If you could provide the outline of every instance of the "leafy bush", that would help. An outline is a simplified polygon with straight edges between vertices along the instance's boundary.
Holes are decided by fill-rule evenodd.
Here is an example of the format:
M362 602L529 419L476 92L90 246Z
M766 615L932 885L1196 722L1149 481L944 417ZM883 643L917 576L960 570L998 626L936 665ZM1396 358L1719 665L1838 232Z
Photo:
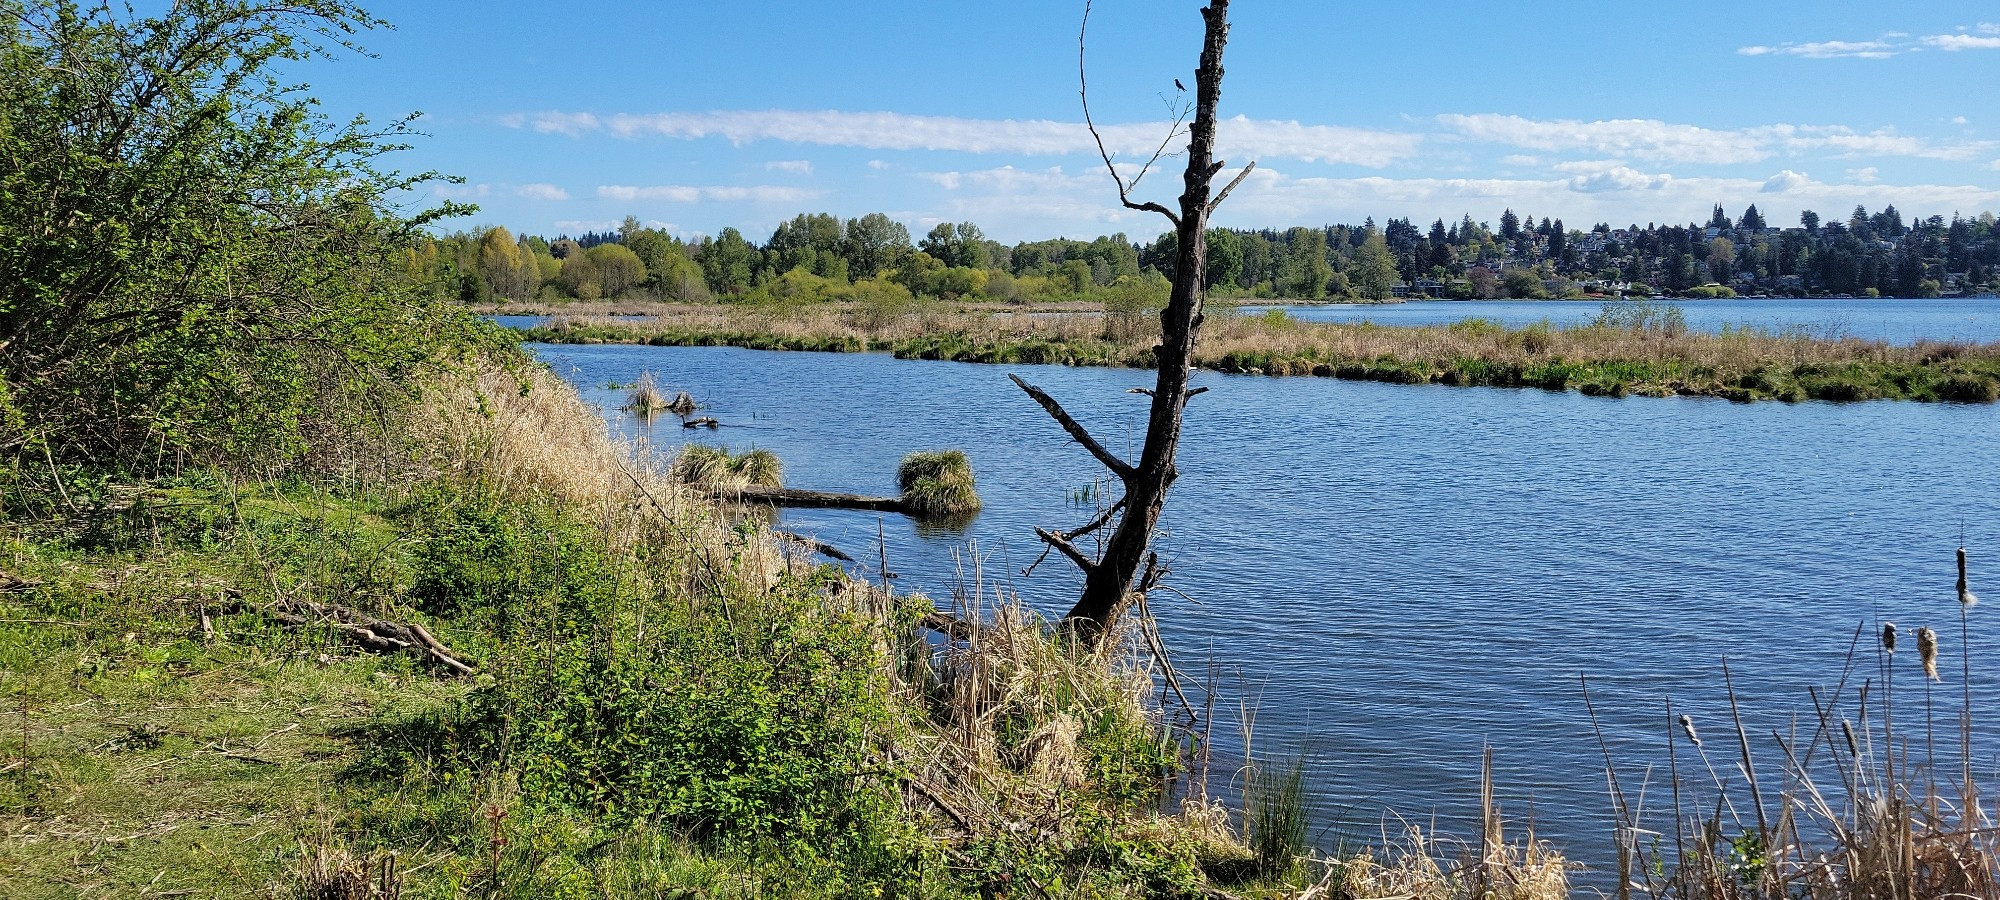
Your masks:
M1680 337L1686 330L1685 312L1679 305L1642 300L1606 302L1593 322L1594 326L1660 334L1667 337Z
M1156 342L1160 334L1158 315L1166 307L1172 286L1156 273L1151 278L1128 276L1121 276L1103 290L1104 335L1108 340L1123 342L1144 340Z
M382 407L409 399L415 373L439 358L440 347L481 340L477 321L422 299L396 262L426 223L461 207L405 216L395 199L433 176L405 177L379 167L411 130L408 124L331 123L271 70L278 61L317 55L376 23L342 0L273 4L223 3L172 4L151 19L114 4L9 3L0 37L0 154L13 162L1 177L0 214L10 236L0 244L0 374L18 407L56 458L149 469L196 460L258 469L306 455L338 455L382 420Z

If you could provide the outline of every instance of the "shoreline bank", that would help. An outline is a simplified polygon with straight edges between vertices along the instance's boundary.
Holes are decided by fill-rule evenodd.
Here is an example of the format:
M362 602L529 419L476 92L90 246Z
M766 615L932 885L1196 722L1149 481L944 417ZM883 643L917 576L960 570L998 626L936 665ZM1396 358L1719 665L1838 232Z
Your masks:
M1708 335L1642 316L1616 324L1507 326L1476 319L1443 325L1396 326L1298 321L1276 310L1257 316L1212 313L1194 362L1200 368L1235 374L1326 377L1396 383L1576 390L1592 396L1705 396L1745 403L1760 400L1853 402L1879 399L1991 404L2000 398L2000 343L1928 341L1906 346L1852 338L1832 340L1740 330ZM562 344L612 343L819 352L884 352L903 358L984 363L1150 368L1153 362L1147 321L1109 321L1098 315L933 310L885 318L860 309L746 310L711 308L687 309L639 322L564 316L520 333L526 341Z

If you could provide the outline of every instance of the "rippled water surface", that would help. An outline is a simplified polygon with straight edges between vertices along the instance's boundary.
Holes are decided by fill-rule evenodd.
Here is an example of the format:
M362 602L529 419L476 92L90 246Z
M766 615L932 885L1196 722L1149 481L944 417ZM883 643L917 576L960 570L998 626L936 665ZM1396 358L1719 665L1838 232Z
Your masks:
M1836 338L1850 336L1906 344L1922 339L2000 342L2000 299L1741 299L1724 300L1667 300L1682 309L1689 328L1713 333L1729 327ZM1369 321L1382 325L1416 325L1454 322L1477 317L1517 327L1545 320L1557 325L1589 323L1604 309L1604 301L1412 301L1398 304L1342 304L1245 308L1251 315L1276 307L1301 320L1346 322Z
M1474 813L1481 746L1493 745L1502 802L1585 860L1609 857L1612 828L1602 763L1578 679L1587 677L1605 738L1636 793L1639 773L1656 764L1650 803L1664 809L1666 697L1703 726L1718 770L1731 768L1721 663L1727 657L1759 754L1777 755L1769 733L1811 716L1805 686L1836 682L1857 624L1883 619L1939 628L1951 671L1960 645L1951 556L1962 531L1989 594L2000 601L2000 408L1907 403L1738 405L1710 399L1591 398L1572 393L1199 374L1177 482L1160 542L1180 595L1161 593L1152 606L1183 669L1199 676L1214 659L1226 708L1245 695L1259 702L1255 739L1268 750L1304 750L1326 824L1376 834L1387 810L1461 829ZM1076 525L1089 517L1067 499L1100 472L1005 375L1013 371L1051 391L1114 449L1127 450L1141 435L1146 399L1124 391L1152 379L1141 371L909 361L883 356L630 346L535 346L535 351L612 411L618 392L602 387L652 370L666 389L692 391L725 426L698 438L777 451L793 486L892 495L896 461L909 450L957 447L970 454L988 508L962 531L920 531L901 517L838 511L786 511L784 526L872 558L879 520L900 588L949 597L956 551L975 543L989 573L1011 573L1010 586L1051 616L1065 610L1077 581L1058 559L1020 577L1039 549L1032 525ZM1996 629L1992 603L1972 610L1976 707L1994 709ZM606 413L666 451L691 436L670 417L648 426ZM1953 673L1936 693L1938 722L1955 722L1959 686ZM1216 731L1225 748L1237 743L1233 714ZM1910 653L1898 685L1919 684Z

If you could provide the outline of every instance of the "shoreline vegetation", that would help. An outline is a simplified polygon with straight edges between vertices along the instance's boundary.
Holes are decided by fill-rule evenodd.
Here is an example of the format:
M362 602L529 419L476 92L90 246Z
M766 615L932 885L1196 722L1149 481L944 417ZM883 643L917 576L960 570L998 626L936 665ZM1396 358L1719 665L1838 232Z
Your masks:
M0 882L9 900L137 896L194 900L1558 900L1577 867L1481 795L1437 798L1480 817L1461 843L1412 826L1368 846L1320 847L1303 757L1268 753L1249 697L1188 701L1142 605L1093 650L1064 636L975 568L948 600L888 588L885 558L872 573L813 563L818 548L721 501L729 492L782 483L782 460L698 450L672 463L615 440L605 419L517 337L480 321L408 265L460 205L410 212L399 200L437 177L386 171L409 122L329 122L268 67L326 56L380 23L344 1L173 3L149 18L121 5L62 0L16 6L0 31L0 148L18 167L0 193ZM1993 896L1999 833L1989 826L1974 783L1969 689L1957 783L1944 753L1897 744L1861 688L1860 741L1832 704L1854 686L1836 688L1780 793L1761 793L1742 721L1743 785L1717 777L1692 725L1681 719L1714 789L1674 769L1674 848L1644 843L1613 771L1620 882L1689 898ZM567 323L572 340L722 340L857 350L908 341L907 353L1128 365L1144 352L1150 308L1129 290L1101 316L998 317L878 293L875 305L764 313L718 310L646 331ZM1658 360L1699 339L1674 328L1670 314L1574 335L1477 328L1437 332L1435 359L1482 342L1545 367L1564 340L1656 347ZM1991 397L1992 349L1799 346L1792 375L1873 355L1933 394L1962 378ZM1278 317L1217 319L1239 370L1292 370L1311 354L1374 352ZM903 460L898 486L939 512L978 502L962 456L946 450ZM1960 681L1970 683L1968 570L1959 557ZM1913 633L1922 671L1938 678L1939 637L1927 624ZM694 412L647 379L635 408Z
M1248 316L1224 307L1211 308L1195 361L1198 367L1225 373L1327 377L1395 383L1575 390L1593 396L1710 396L1743 403L1758 400L1850 402L1881 399L1990 404L2000 399L2000 343L1927 341L1908 346L1855 338L1831 339L1747 329L1710 333L1690 331L1674 305L1636 301L1607 304L1592 323L1568 326L1540 323L1511 327L1476 318L1450 324L1410 326L1298 321L1277 310ZM1030 313L933 304L883 311L861 303L724 307L712 305L653 306L644 321L564 314L519 334L529 342L580 344L613 343L665 346L726 346L766 350L890 353L900 358L989 363L1150 368L1157 329L1146 309L1100 315L1074 308Z

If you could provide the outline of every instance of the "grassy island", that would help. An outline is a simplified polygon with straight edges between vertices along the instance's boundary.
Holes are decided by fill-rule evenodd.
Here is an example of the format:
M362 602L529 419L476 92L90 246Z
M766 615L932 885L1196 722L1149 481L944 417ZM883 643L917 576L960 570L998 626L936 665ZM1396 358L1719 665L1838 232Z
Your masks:
M1564 327L1543 323L1513 328L1474 318L1448 325L1416 326L1301 322L1276 311L1252 316L1212 307L1197 354L1196 365L1220 372L1466 386L1532 387L1608 396L1706 396L1746 402L1760 399L1852 401L1882 399L1982 403L2000 400L2000 345L1926 341L1909 347L1853 338L1835 340L1748 330L1709 334L1687 330L1672 306L1635 303L1612 305L1592 324ZM938 307L885 319L860 309L820 305L803 307L675 306L642 321L562 316L523 335L530 341L562 343L640 343L661 346L728 346L775 350L894 353L897 357L988 363L1042 363L1150 368L1152 343L1143 324L1079 312L1031 313Z

